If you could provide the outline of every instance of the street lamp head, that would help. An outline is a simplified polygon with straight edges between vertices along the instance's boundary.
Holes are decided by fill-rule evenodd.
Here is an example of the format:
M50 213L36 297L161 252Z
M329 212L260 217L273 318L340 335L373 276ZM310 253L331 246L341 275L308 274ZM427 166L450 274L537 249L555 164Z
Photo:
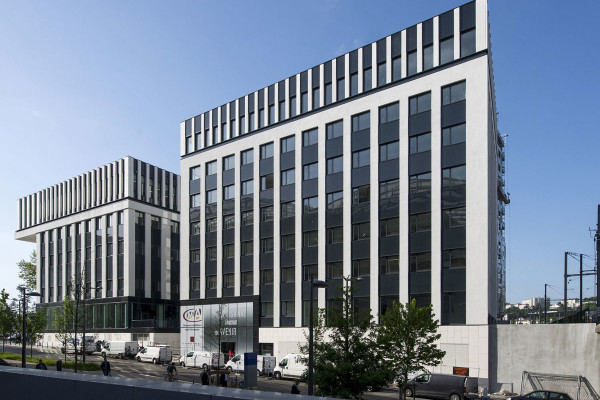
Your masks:
M37 292L33 291L35 292L26 293L26 296L32 296L41 297L41 294Z
M319 280L314 280L312 284L313 287L321 288L325 288L327 287L327 283L325 281Z

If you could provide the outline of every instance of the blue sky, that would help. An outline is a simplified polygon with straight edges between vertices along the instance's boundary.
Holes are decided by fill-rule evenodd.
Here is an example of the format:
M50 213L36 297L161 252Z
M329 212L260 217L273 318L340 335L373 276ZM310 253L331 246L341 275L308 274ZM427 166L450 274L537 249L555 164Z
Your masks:
M130 154L179 174L179 122L464 3L452 0L388 1L369 2L336 0L282 1L101 1L57 1L0 2L0 136L2 140L0 208L0 286L14 295L18 283L16 261L28 257L34 245L15 241L18 198ZM594 119L598 113L600 88L597 17L600 13L600 3L592 0L575 2L491 0L489 4L495 79L500 131L507 136L507 182L512 201L507 216L508 266L507 270L508 300L512 302L543 294L544 283L551 284L550 297L562 298L563 251L593 254L593 242L587 228L595 226L600 191L595 176L600 138ZM593 295L593 279L584 280L584 294ZM571 282L569 298L578 294L578 280Z

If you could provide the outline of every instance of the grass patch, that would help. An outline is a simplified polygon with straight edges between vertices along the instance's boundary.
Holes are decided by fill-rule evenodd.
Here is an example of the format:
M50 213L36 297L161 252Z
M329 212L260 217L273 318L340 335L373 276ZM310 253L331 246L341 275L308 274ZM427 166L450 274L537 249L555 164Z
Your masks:
M87 371L97 371L102 370L99 363L83 363L79 361L78 364L78 370ZM23 357L19 354L11 353L0 353L0 358L7 360L16 360L20 361ZM61 360L63 369L75 369L75 361L65 361ZM45 364L49 367L55 367L58 360L45 358L41 358ZM33 357L27 356L25 361L37 364L39 361L40 357Z

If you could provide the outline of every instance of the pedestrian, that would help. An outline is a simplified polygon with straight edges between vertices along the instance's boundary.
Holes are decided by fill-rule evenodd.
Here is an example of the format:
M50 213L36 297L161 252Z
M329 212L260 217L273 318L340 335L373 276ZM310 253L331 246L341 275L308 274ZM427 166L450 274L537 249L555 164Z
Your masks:
M224 373L220 375L220 382L219 382L222 387L227 387L227 374Z
M42 359L39 359L39 361L35 368L35 369L46 370L47 370L47 366L44 364Z
M201 381L202 385L209 385L209 375L207 371L203 371L201 375Z
M126 350L125 351L126 357L127 359L131 359L132 353L131 355L131 350L130 346L127 346Z
M111 372L110 363L111 362L107 361L107 358L105 354L103 362L101 364L101 368L103 372L104 376L111 376Z
M177 374L176 367L174 362L172 362L168 365L167 369L168 379L169 382L173 382L174 378L174 374Z
M58 359L60 360L57 360L56 365L56 370L58 371L62 371L62 360Z
M300 391L298 387L297 381L292 385L291 390L291 394L300 394Z

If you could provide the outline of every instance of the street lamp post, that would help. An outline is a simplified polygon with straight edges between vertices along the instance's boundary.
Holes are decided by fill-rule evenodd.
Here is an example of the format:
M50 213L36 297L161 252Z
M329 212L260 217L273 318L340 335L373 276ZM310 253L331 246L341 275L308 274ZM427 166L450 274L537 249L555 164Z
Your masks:
M313 311L314 305L314 287L323 288L327 287L327 282L320 280L314 280L314 278L311 278L310 291L310 300L309 323L309 350L308 373L308 395L312 397L314 390L314 373L313 369L314 359L313 337L314 323L313 319L314 319Z
M23 321L22 322L22 335L21 339L22 343L22 368L26 368L26 314L26 310L27 296L36 296L40 298L41 294L37 292L26 293L26 289L24 285L22 288L23 303L22 314Z

